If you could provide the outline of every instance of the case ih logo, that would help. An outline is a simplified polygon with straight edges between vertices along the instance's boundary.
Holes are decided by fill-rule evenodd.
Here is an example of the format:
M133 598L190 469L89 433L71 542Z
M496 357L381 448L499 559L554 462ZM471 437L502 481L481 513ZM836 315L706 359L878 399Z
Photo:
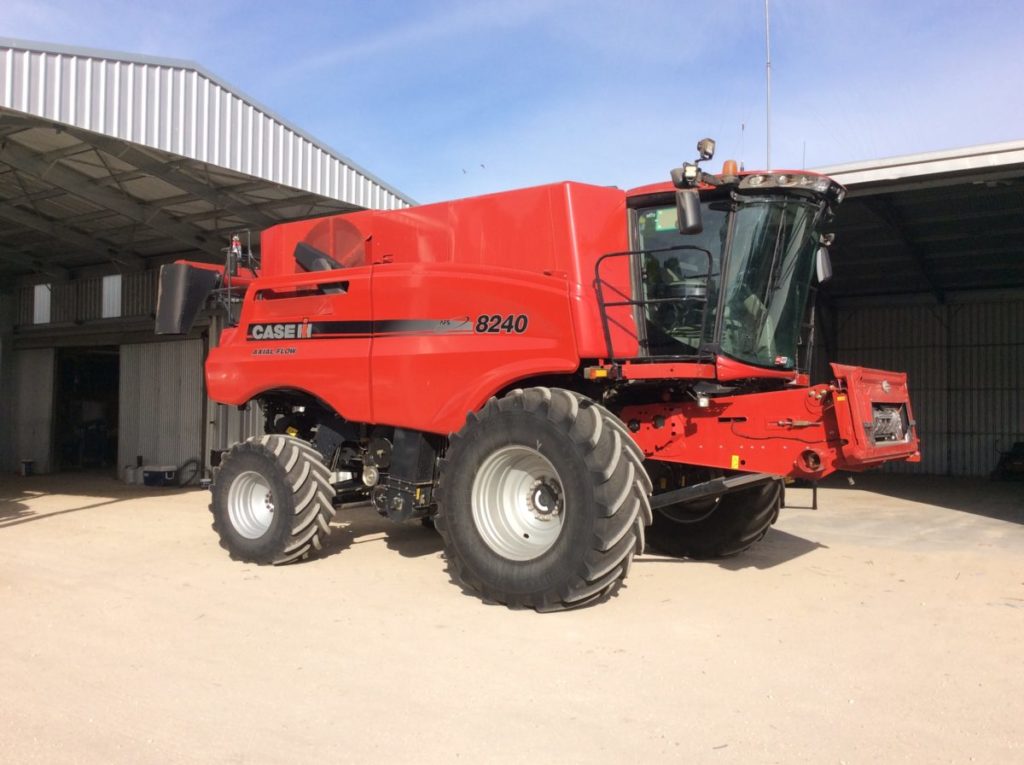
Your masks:
M312 326L307 322L302 323L282 323L250 324L248 332L248 338L254 340L278 340L311 338L312 332Z

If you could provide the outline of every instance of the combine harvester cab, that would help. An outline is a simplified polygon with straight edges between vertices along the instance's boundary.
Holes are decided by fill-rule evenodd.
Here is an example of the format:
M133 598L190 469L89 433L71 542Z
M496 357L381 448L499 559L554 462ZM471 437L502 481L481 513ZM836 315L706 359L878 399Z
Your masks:
M805 172L738 173L733 162L712 176L698 167L714 153L708 139L697 144L701 159L672 171L672 181L630 191L565 182L397 211L367 211L276 226L263 233L259 259L234 240L225 266L179 263L162 271L157 331L185 332L211 289L227 309L229 326L205 363L208 394L222 404L260 404L267 432L224 453L212 488L215 525L224 546L239 560L277 564L300 560L322 548L337 506L368 499L387 519L431 522L442 535L451 576L483 597L517 607L556 611L602 600L617 589L645 542L662 553L710 559L739 553L761 538L779 515L783 478L820 479L837 470L863 470L891 461L921 459L905 375L834 364L832 383L810 385L814 286L830 276L828 223L845 190L829 178Z

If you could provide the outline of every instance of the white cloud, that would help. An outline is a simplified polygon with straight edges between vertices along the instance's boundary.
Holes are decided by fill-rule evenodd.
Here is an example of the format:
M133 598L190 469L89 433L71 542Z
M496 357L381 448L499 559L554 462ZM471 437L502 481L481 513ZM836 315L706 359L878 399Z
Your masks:
M374 57L469 34L481 33L485 30L507 28L522 25L550 11L553 5L543 0L506 0L500 3L476 2L444 5L443 10L416 18L398 26L370 29L355 27L349 30L350 34L328 50L303 57L291 63L284 64L274 76L279 80L334 67L346 62L370 60Z

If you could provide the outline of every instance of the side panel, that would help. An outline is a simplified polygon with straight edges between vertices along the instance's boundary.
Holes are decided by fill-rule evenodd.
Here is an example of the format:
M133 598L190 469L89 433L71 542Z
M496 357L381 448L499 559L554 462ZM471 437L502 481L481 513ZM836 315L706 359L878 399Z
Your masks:
M831 364L834 374L844 387L834 395L836 421L843 440L842 454L846 463L861 464L882 463L892 453L899 459L908 453L916 457L907 461L919 462L917 430L910 402L906 374L902 373L836 364ZM875 443L874 434L878 426L876 410L877 406L900 407L907 422L897 432L909 432L909 440L900 439L895 444Z
M316 395L349 420L372 422L369 369L372 321L371 266L280 277L261 278L248 292L237 330L224 330L219 347L211 350L206 366L209 398L222 403L241 404L270 389L297 389Z
M713 398L705 408L693 401L624 407L619 413L647 457L657 460L731 470L768 473L803 478L819 478L841 468L841 437L832 412L830 386ZM820 470L808 470L800 455L813 450L820 462Z
M446 263L512 269L537 275L559 275L568 280L575 333L581 356L588 358L604 357L607 348L595 291L595 267L601 255L628 250L628 213L623 190L566 182L387 212L364 211L314 220L281 224L262 232L263 277L274 277L300 273L293 256L297 242L305 242L326 253L345 266L403 264L437 265ZM631 307L614 307L609 310L614 346L620 356L633 357L637 350L637 331ZM629 300L631 293L628 258L609 260L602 270L602 284L607 301Z
M203 459L203 440L204 400L202 386L203 341L199 339L122 345L120 351L120 376L118 442L118 466L134 465L140 455L146 465L180 465L192 458Z
M597 261L602 255L629 250L628 215L624 193L618 189L568 183L556 187L560 197L552 205L552 226L561 268L568 272L573 289L572 302L580 356L584 358L602 358L606 356L607 348L595 289ZM613 306L608 308L609 328L616 357L631 358L638 354L637 330L633 308L629 306ZM632 296L629 257L606 259L601 268L601 289L606 304L629 300Z
M48 473L51 468L51 440L54 386L54 348L18 350L14 354L14 459L16 464L23 460L33 460L35 473Z
M431 266L399 263L377 267L374 274L375 335L372 352L373 409L376 422L440 433L456 432L464 423L466 414L482 405L490 395L519 379L537 374L574 372L578 365L565 278L535 275L509 269L441 265Z
M837 470L864 470L891 461L920 461L920 450L903 374L834 365L840 384L713 398L703 407L697 402L677 402L624 407L619 414L647 456L657 460L725 469L818 479ZM884 413L875 413L875 405L903 407L907 418L901 439L876 441L869 433L878 433L889 421Z

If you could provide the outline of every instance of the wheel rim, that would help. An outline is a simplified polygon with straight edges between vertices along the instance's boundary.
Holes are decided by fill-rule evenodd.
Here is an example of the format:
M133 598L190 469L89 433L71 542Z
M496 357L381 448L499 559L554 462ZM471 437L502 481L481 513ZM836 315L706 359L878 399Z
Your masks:
M248 539L257 539L267 532L272 522L274 509L272 491L266 479L257 472L247 471L239 475L230 486L227 505L231 524L240 535Z
M473 517L477 529L486 544L495 552L508 560L525 561L539 557L551 548L559 537L564 521L564 494L557 472L545 457L532 448L517 445L502 448L485 459L474 480L471 494Z

